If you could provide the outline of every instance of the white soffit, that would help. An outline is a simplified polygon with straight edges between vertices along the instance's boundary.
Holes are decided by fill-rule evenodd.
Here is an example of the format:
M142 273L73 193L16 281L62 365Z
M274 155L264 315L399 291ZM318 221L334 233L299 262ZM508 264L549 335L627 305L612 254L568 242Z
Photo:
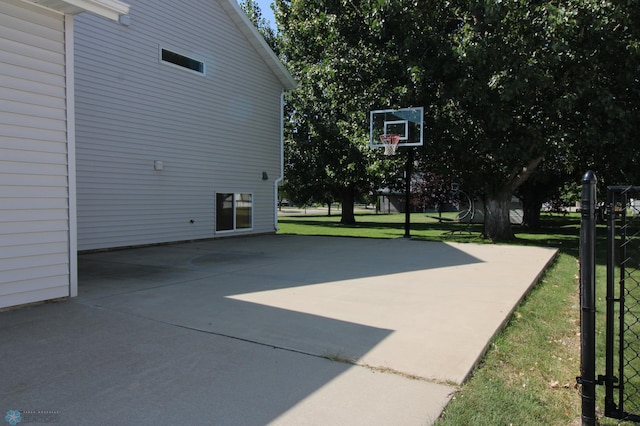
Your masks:
M67 14L75 14L83 12L89 12L112 20L117 22L121 15L125 15L129 13L130 6L122 1L116 0L23 0L23 1L41 6Z

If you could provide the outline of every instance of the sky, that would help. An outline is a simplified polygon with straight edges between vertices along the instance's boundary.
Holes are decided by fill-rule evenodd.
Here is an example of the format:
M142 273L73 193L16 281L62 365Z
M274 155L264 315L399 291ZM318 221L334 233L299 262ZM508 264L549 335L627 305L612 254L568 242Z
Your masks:
M275 19L271 7L273 0L256 0L264 18L269 22L271 27L275 29L276 25Z

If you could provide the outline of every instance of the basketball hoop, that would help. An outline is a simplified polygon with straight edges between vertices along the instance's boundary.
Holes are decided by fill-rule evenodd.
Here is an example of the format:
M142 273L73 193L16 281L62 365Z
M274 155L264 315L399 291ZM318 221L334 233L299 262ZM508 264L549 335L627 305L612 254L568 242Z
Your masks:
M383 145L385 149L384 154L388 156L393 155L396 153L401 137L401 135L397 134L380 134L380 140Z

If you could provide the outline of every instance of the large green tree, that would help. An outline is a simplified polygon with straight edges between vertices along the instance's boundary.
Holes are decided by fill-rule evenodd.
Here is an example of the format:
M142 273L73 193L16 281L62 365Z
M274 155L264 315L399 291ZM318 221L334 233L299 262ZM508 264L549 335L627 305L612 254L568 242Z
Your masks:
M593 0L545 1L453 0L449 2L414 1L277 0L276 14L280 32L281 56L300 84L300 89L289 98L287 177L299 176L299 188L306 182L309 195L334 194L348 206L355 193L368 190L390 172L380 174L381 166L400 167L399 162L386 161L366 147L368 110L389 107L424 106L427 145L420 151L421 165L463 183L465 188L483 194L485 202L485 234L494 241L513 238L508 207L515 191L527 199L532 215L556 181L560 187L566 178L590 167L610 181L637 178L638 144L632 142L638 132L639 14L638 0L597 1ZM342 216L346 223L354 218Z
M369 192L372 183L368 172L372 162L372 155L369 151L363 125L368 110L367 95L375 88L366 59L368 53L374 55L365 43L358 46L364 35L361 15L340 1L329 2L305 0L277 1L276 16L280 33L280 46L283 58L299 84L299 88L287 97L288 116L286 121L285 178L289 193L296 194L300 201L339 199L342 204L342 223L355 223L353 208L356 197L360 192Z
M353 202L357 194L370 192L381 185L393 183L402 169L402 158L383 158L380 150L375 151L368 147L369 125L369 110L424 105L440 91L441 79L433 77L439 68L437 58L448 51L439 47L443 37L435 29L451 24L451 20L440 20L443 6L416 11L414 1L362 1L277 0L276 17L279 27L281 56L299 83L299 89L288 97L288 109L285 174L290 193L302 194L306 197L323 197L329 194L343 202L342 223L354 223ZM428 59L430 66L423 66Z
M457 172L480 189L486 201L485 234L496 241L514 236L509 223L508 204L513 193L518 192L525 198L529 214L528 221L535 224L543 196L553 192L554 182L560 188L568 177L583 173L587 166L601 171L609 178L614 175L628 175L638 169L632 165L638 159L637 144L633 144L633 135L638 129L638 1L610 1L576 0L559 3L555 1L513 1L461 0L454 3L461 23L452 43L460 73L457 82L449 87L450 107L442 112L449 118L448 128L454 133L452 145L440 144L435 148L457 159Z
M640 129L640 88L639 84L640 68L639 34L640 24L640 1L615 1L609 2L580 0L563 3L563 9L554 11L557 17L552 34L559 60L554 75L558 85L564 85L563 98L558 101L561 124L561 141L557 149L547 154L542 165L518 191L525 203L525 219L528 226L536 226L539 222L540 204L551 194L558 193L566 182L578 183L586 170L591 169L597 172L601 185L623 183L637 183L640 177L638 144L635 139Z
M557 101L562 98L564 87L556 85L552 71L558 64L556 46L549 43L555 17L542 5L532 5L528 2L463 1L456 3L411 2L407 1L378 2L278 0L277 11L283 57L300 83L300 89L292 98L292 141L289 152L315 154L313 180L340 193L346 206L354 192L373 181L370 173L373 157L365 146L366 112L372 108L422 105L427 107L426 123L430 142L424 151L441 174L444 167L467 185L473 185L485 194L485 234L495 240L512 238L513 234L509 222L509 205L513 193L537 167L545 156L556 148L560 139ZM309 161L291 161L291 170L302 164L304 174L309 172Z
M571 135L575 149L578 154L580 173L589 168L597 172L600 183L612 184L638 183L640 179L640 145L637 141L640 130L640 0L586 1L573 0L572 4L575 12L571 19L574 24L574 41L571 52L573 58L566 70L567 77L575 82L571 97L573 109L567 118L571 125Z
M465 184L470 182L485 196L485 235L494 240L505 240L513 237L509 216L509 206L514 193L540 165L544 158L562 150L562 102L567 86L556 80L556 71L560 68L562 46L554 40L554 31L562 13L549 2L464 0L457 3L460 26L453 40L453 48L458 60L459 74L457 82L449 87L450 109L444 112L450 116L449 124L455 133L453 145L438 147L450 151L449 155L459 159L458 174L465 176Z

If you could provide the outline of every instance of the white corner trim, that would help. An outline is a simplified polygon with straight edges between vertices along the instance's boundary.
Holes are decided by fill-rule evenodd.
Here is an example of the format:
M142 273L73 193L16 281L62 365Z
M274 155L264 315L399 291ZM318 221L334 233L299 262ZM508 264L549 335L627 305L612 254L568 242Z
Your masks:
M65 17L65 54L66 76L66 115L67 137L68 199L68 212L69 280L69 297L76 297L78 294L78 275L77 252L77 223L76 180L75 107L75 101L74 60L74 39L73 16L68 14Z

